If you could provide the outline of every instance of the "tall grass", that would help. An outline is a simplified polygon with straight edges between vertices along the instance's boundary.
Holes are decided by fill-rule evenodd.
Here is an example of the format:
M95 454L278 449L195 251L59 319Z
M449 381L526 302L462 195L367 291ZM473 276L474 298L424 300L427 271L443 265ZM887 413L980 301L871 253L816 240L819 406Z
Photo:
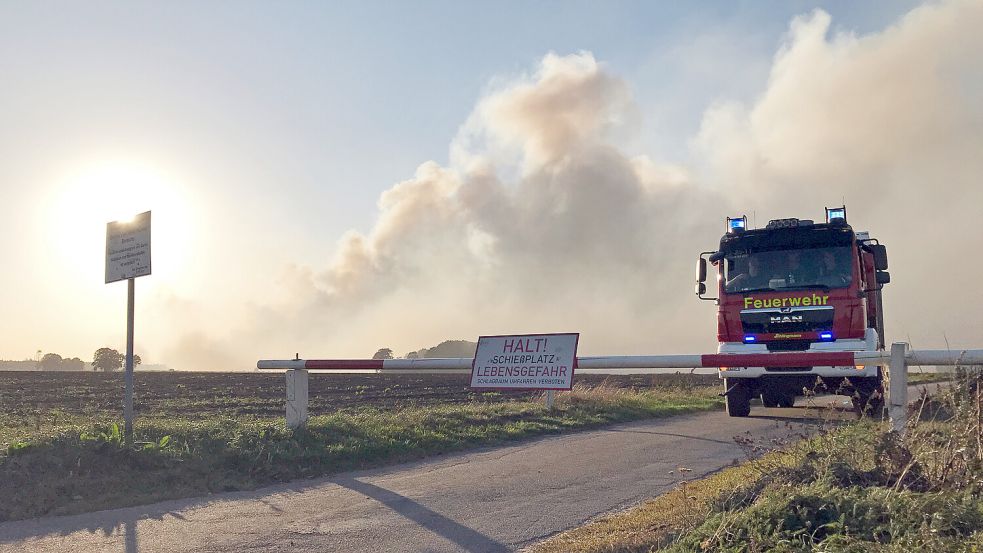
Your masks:
M825 434L792 450L799 462L785 467L763 471L761 491L728 508L716 510L706 521L681 538L669 551L963 551L983 547L983 442L980 373L960 369L952 386L933 399L923 395L903 433L888 432L884 424L866 420L851 427Z

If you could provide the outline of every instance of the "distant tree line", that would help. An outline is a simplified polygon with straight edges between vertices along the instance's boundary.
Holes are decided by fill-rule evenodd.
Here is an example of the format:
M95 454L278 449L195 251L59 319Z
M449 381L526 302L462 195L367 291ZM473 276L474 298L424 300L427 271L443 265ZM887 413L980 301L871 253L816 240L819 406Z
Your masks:
M77 357L65 358L56 353L46 353L38 359L37 364L38 369L44 371L85 371L85 362ZM113 349L104 347L95 351L92 366L94 371L114 371L122 369L125 361L125 355ZM140 365L142 361L139 355L134 355L134 366Z
M477 343L464 340L448 340L430 348L425 348L407 353L403 358L410 359L433 358L462 358L473 357L476 351ZM394 359L394 354L392 348L381 348L371 357L374 359Z
M64 358L60 355L55 353L47 353L42 356L38 362L39 369L46 371L83 371L86 363L77 357L69 358Z

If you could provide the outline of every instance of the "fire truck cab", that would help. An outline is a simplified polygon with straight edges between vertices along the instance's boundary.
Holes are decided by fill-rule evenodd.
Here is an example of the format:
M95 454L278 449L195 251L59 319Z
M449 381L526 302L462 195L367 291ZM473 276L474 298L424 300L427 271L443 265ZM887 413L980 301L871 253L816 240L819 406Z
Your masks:
M715 301L717 308L718 353L815 352L884 350L882 287L890 281L886 248L866 232L855 232L847 222L845 207L827 208L824 224L796 218L771 220L763 229L748 229L746 216L727 219L726 230L716 251L702 252L698 260L696 292L701 299ZM759 396L765 407L792 407L795 397L818 386L852 396L856 409L879 411L882 404L881 366L845 366L720 368L719 375L724 381L727 411L730 416L748 416L751 399ZM717 270L716 297L707 297L708 264Z

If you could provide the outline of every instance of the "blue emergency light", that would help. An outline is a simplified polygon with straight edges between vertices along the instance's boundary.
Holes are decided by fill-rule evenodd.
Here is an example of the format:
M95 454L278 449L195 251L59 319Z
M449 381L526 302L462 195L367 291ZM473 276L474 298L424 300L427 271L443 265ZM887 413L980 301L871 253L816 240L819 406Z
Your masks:
M746 215L739 218L735 218L727 217L727 233L736 233L745 231L747 227L747 219Z
M830 331L822 331L820 332L819 333L819 337L820 341L833 341L834 337L833 338L833 333Z
M752 335L745 335L743 341L744 339L744 343L752 343L756 342L756 336Z
M844 223L846 222L846 210L845 205L841 207L829 208L828 206L826 209L826 222L829 223L836 221Z

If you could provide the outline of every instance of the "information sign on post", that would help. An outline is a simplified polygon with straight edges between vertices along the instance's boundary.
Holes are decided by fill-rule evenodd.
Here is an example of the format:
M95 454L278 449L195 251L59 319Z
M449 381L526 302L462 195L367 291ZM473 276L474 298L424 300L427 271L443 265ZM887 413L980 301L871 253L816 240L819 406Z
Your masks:
M472 368L471 387L489 389L518 389L567 390L571 389L576 360L576 353L579 337L577 333L483 336L479 339Z
M115 221L107 224L106 256L106 266L105 279L107 284L127 279L128 285L126 358L125 356L124 434L126 446L132 445L133 427L133 373L135 278L151 274L151 211L138 214L130 221Z
M136 215L131 221L115 221L107 224L105 283L109 283L147 275L151 275L151 211Z

